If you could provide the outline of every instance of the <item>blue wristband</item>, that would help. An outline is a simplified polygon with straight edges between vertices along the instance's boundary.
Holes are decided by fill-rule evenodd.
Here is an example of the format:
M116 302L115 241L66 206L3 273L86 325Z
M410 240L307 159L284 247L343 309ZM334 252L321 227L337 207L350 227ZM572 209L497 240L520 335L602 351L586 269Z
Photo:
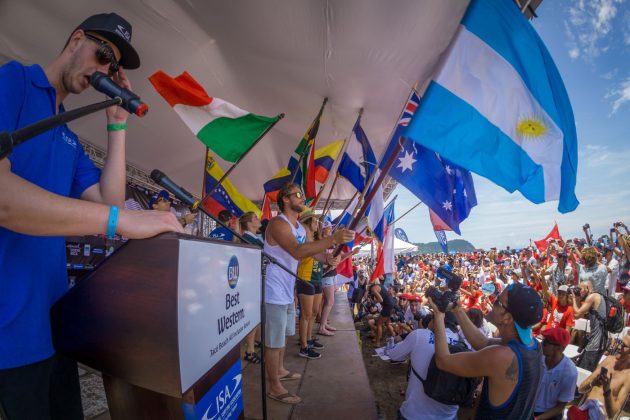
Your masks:
M107 227L107 238L110 239L114 239L116 232L118 217L119 210L117 206L112 206L110 209L109 217Z

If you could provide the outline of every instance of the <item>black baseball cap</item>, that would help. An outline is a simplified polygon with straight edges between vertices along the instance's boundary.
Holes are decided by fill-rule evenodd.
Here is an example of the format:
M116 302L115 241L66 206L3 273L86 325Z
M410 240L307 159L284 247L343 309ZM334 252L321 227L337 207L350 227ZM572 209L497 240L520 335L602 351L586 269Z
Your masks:
M511 314L514 321L517 332L521 340L525 345L529 346L533 342L532 326L540 322L543 314L543 303L541 298L537 292L531 287L522 285L521 283L513 283L508 286L508 300L506 310Z
M87 32L91 32L102 36L106 39L114 44L121 51L121 58L119 64L126 69L137 69L140 65L140 60L138 54L131 44L132 27L130 23L114 12L98 14L89 17L76 28Z

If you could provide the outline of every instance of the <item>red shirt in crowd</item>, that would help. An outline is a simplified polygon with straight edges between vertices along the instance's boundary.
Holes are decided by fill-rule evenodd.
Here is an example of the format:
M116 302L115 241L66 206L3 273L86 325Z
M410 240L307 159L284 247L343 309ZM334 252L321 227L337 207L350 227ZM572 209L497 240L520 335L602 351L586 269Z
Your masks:
M575 324L575 320L574 316L573 307L569 305L563 306L557 304L550 314L548 319L547 326L549 328L553 328L557 327L567 329L567 327L573 327Z

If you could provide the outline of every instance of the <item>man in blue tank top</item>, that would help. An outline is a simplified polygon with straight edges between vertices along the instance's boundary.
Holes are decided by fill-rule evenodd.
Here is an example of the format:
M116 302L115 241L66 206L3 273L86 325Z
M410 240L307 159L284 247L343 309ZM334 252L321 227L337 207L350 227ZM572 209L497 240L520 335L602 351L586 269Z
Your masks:
M481 398L477 412L477 418L486 419L533 419L537 392L544 370L541 346L533 337L531 327L542 319L543 302L535 290L519 283L512 283L497 298L487 319L496 326L499 332L499 338L488 338L477 329L459 305L453 309L466 339L476 351L450 355L444 328L444 316L433 302L429 300L434 313L434 328L436 339L436 363L439 368L462 377L485 377Z

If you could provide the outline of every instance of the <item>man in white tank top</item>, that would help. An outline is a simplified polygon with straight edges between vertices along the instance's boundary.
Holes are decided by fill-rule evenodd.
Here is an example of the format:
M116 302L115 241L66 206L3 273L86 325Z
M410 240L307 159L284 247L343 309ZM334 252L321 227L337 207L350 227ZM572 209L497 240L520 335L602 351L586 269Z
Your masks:
M287 371L283 363L287 336L295 335L295 319L294 296L295 276L287 273L274 264L269 264L266 273L265 302L266 317L265 324L265 362L269 382L268 397L289 404L299 403L302 398L288 392L281 381L299 379L301 375ZM327 257L325 250L332 246L348 242L354 239L354 231L339 229L330 237L315 242L306 242L306 231L298 221L298 216L305 208L305 198L299 186L295 184L288 184L278 192L277 201L281 214L271 220L265 232L264 251L295 273L300 259L311 257L331 265L337 265L339 258Z

